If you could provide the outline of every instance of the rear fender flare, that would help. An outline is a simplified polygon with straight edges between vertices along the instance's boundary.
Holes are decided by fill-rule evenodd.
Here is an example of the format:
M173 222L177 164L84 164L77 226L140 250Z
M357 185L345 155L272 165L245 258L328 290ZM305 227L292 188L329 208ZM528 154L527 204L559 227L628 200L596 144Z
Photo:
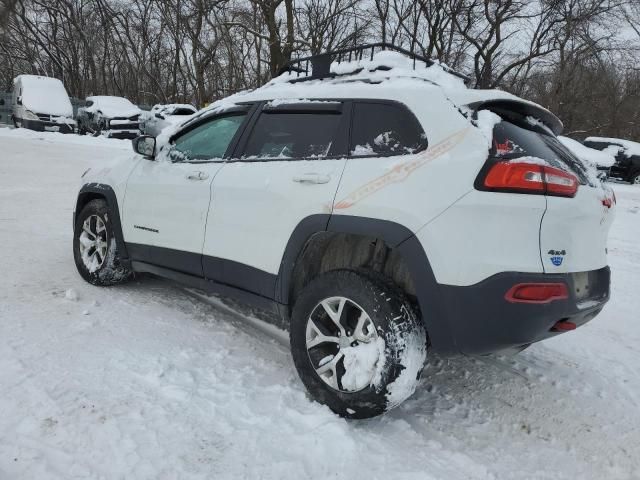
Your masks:
M284 253L276 284L275 298L280 304L289 305L292 301L289 294L294 270L297 260L304 250L305 246L312 236L318 233L331 232L370 236L384 240L386 244L400 253L406 263L415 286L418 302L431 344L440 352L455 352L455 347L437 282L427 256L420 242L408 228L395 222L364 217L325 214L307 217L299 223L291 236Z

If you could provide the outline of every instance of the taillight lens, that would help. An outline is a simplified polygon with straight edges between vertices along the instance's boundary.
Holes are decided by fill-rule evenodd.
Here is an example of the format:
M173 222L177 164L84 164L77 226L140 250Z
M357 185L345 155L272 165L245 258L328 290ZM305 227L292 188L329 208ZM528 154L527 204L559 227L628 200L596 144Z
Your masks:
M579 184L578 178L572 174L550 166L521 162L502 161L492 165L484 180L484 186L494 191L502 191L520 193L537 193L555 196L574 197L577 192Z
M525 283L514 285L505 295L505 299L510 302L515 303L529 303L544 304L549 303L555 300L562 300L568 298L568 290L566 284L562 283Z

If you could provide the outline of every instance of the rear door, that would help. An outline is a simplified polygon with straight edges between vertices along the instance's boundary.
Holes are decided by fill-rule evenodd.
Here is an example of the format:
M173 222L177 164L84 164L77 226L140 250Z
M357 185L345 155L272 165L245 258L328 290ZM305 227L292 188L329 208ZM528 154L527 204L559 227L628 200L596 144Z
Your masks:
M214 180L203 253L205 277L272 298L275 290L275 281L286 246L297 225L306 218L315 214L331 214L336 191L346 162L346 146L348 134L348 110L343 102L323 102L279 103L264 104L247 129L234 158L229 160ZM318 228L326 228L325 223Z

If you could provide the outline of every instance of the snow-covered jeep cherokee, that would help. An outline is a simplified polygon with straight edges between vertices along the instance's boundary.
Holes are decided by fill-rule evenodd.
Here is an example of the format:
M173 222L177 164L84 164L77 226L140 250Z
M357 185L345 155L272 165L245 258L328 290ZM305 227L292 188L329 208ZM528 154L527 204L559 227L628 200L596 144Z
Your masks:
M150 272L211 293L233 297L276 315L289 332L292 356L301 379L313 397L341 415L353 418L371 417L396 406L413 393L429 352L475 354L520 350L536 342L575 328L597 316L610 296L606 241L616 199L556 138L563 124L545 108L503 92L467 89L462 80L437 64L387 51L363 59L362 50L357 61L344 61L342 54L332 54L333 63L311 58L315 69L293 68L257 90L233 95L199 112L191 121L156 138L142 136L133 141L137 156L112 168L84 176L74 212L74 256L79 273L93 285L110 285L127 280L133 272Z

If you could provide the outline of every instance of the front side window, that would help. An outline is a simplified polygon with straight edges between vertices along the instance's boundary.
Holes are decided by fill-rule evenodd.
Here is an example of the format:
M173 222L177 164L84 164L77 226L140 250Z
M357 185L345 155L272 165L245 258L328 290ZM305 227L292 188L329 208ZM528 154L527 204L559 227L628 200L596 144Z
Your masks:
M413 115L403 106L394 104L378 103L356 103L354 107L350 151L352 156L381 156L411 154L423 149L426 145L426 137L421 127Z
M331 155L331 150L337 136L342 113L336 112L298 113L284 112L262 112L249 138L243 155L243 159L288 159L323 158Z
M223 158L233 138L245 119L246 113L243 112L236 114L217 118L202 124L194 128L176 139L170 153L170 157L172 161L184 161L191 162L206 161Z

